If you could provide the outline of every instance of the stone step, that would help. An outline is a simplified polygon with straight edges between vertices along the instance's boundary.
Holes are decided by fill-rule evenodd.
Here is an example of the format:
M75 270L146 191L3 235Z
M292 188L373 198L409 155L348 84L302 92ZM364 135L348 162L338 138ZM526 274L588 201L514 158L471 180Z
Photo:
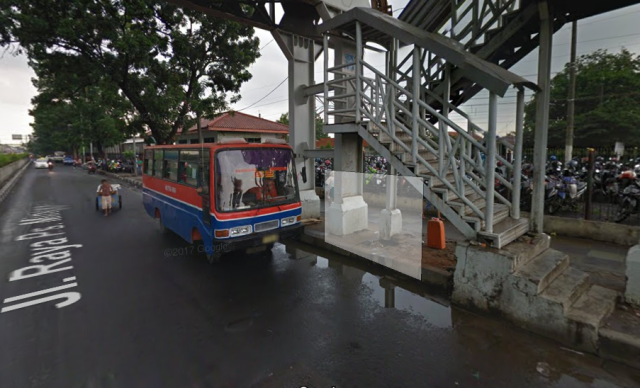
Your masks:
M583 293L570 307L567 312L566 317L577 322L594 327L599 327L601 320L608 316L614 310L618 294L616 291L596 285L591 285L587 292Z
M605 359L612 360L622 363L640 370L640 316L637 315L638 311L629 305L623 305L617 307L612 314L602 320L598 333L599 355Z
M517 284L514 284L517 288L531 296L537 295L543 292L569 265L569 259L567 255L561 252L552 249L548 249L515 272L514 277Z
M592 285L589 289L580 296L574 304L570 307L565 315L567 319L574 322L573 327L575 331L574 336L577 340L575 345L578 349L592 352L597 351L598 347L599 331L604 320L614 311L618 295L616 291L596 285Z
M522 236L510 244L506 245L502 250L511 258L511 267L510 272L515 273L520 268L525 265L550 247L551 236L544 234L537 234L533 236ZM524 218L528 223L528 219Z
M569 265L541 294L542 297L562 305L564 309L565 315L573 304L590 288L591 284L590 278L587 273Z
M529 232L530 228L530 223L528 219L523 218L516 220L507 216L506 218L494 224L493 233L491 234L481 232L481 236L490 238L492 242L491 246L500 249L508 245L508 244Z

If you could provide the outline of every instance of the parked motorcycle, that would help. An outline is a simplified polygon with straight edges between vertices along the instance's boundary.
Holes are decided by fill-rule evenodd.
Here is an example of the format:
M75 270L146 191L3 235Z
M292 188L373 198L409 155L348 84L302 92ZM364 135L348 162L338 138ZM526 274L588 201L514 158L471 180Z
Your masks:
M614 222L618 223L622 222L626 219L632 214L638 214L640 211L640 184L637 180L633 180L622 192L622 197L620 205L617 213L614 219Z
M549 214L554 214L561 210L577 211L578 207L578 203L583 197L587 188L587 184L582 182L578 182L571 174L569 170L564 170L562 178L558 180L550 180L555 183L555 188L552 188L551 194L546 206Z

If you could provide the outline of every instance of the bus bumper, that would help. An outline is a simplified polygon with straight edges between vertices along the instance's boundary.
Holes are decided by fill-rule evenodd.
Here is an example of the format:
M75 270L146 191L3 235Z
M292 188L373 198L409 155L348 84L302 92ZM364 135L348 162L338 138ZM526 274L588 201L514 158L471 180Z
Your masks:
M289 238L297 238L303 233L304 227L302 224L298 223L298 224L283 228L276 229L230 239L213 239L213 246L215 252L229 252L266 245Z

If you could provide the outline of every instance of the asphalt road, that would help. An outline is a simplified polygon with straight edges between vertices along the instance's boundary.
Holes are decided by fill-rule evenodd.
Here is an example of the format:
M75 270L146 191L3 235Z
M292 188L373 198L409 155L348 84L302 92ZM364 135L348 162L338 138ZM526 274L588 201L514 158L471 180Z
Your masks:
M210 266L201 254L175 236L162 236L141 205L140 190L123 188L123 209L106 218L95 210L94 193L101 177L58 165L53 172L29 169L0 208L0 328L0 388L51 387L70 388L153 387L304 387L507 387L640 386L639 372L587 355L576 354L556 344L503 323L451 308L422 295L420 283L389 280L391 275L339 257L309 253L290 255L283 245L276 245L272 256L235 254L216 266ZM392 294L381 286L391 282L397 286Z

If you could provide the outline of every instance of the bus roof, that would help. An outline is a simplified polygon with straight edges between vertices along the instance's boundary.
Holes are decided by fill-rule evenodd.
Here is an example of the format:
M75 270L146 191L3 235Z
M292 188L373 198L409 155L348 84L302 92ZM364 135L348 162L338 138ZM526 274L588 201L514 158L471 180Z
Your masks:
M211 149L234 148L242 147L251 148L285 148L292 149L289 144L265 143L250 143L234 142L232 143L205 143L169 145L161 145L145 146L144 149L183 149L204 148Z

